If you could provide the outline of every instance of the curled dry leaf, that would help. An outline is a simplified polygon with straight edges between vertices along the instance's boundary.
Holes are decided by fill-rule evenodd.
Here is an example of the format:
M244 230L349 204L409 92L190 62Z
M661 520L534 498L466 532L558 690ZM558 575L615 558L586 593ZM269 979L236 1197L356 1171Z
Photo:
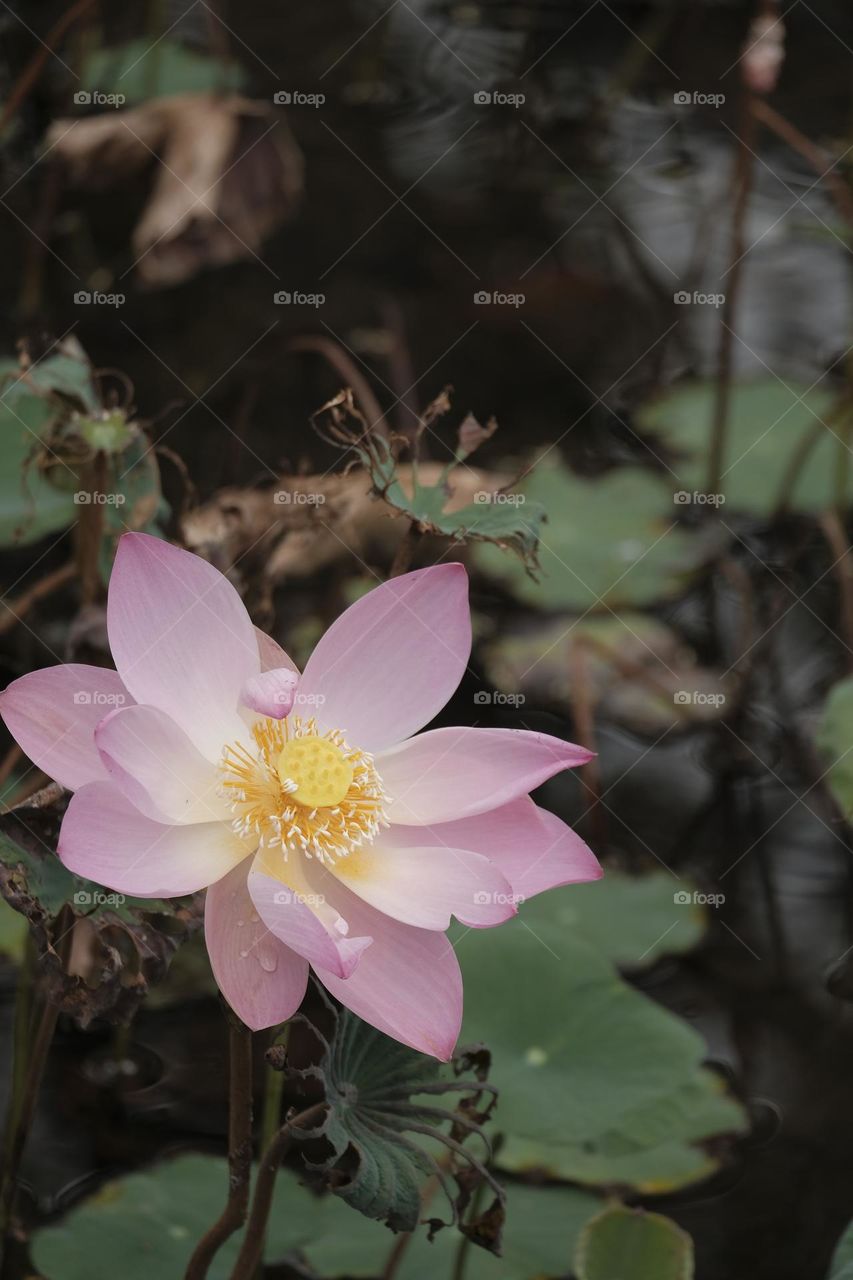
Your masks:
M292 214L302 193L303 157L282 114L268 105L233 94L181 94L153 99L134 109L108 112L83 119L56 121L48 132L46 144L77 186L98 187L115 182L159 159L152 188L131 238L139 278L152 288L173 285L194 276L201 269L255 256L264 239Z
M292 578L304 578L338 563L352 562L352 566L361 568L364 562L388 566L407 529L404 521L391 518L398 514L390 504L372 495L370 476L361 471L344 475L282 476L276 489L223 489L208 502L183 516L182 535L186 546L226 571L239 561L248 574L255 565L271 586ZM466 466L455 471L449 483L445 511L452 512L472 505L476 492L496 493L508 483L510 477ZM444 470L438 463L421 463L418 476L422 485L438 485ZM415 485L411 466L399 466L397 476L402 489L411 495ZM420 548L428 556L429 545Z
M463 420L458 429L457 459L462 460L470 455L496 432L498 425L496 419L492 416L484 427L470 411Z
M536 578L540 529L547 515L541 503L527 501L525 496L505 493L515 482L508 479L498 492L473 489L470 502L465 506L450 502L457 476L469 471L465 458L498 428L493 419L484 429L470 413L459 428L457 448L432 482L427 479L418 457L418 444L427 429L437 440L441 438L432 426L451 409L449 386L424 411L414 440L399 436L390 441L367 424L349 389L342 390L311 417L320 436L349 453L353 451L370 476L373 493L384 500L393 510L410 518L413 535L439 535L461 546L477 542L488 543L502 551L514 551L530 578ZM405 472L400 462L400 450L409 450L412 460ZM402 481L406 473L408 486Z
M148 989L164 977L176 948L202 924L200 897L165 901L133 898L111 893L70 873L55 854L61 820L69 797L58 784L52 783L23 804L0 815L0 893L13 908L28 919L35 941L39 968L47 997L85 1025L98 1016L112 1022L127 1022Z

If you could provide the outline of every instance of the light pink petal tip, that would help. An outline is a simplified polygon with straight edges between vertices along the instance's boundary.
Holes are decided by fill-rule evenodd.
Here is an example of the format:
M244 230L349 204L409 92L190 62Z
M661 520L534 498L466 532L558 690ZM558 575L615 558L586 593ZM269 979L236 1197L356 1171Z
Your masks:
M208 953L216 982L234 1012L251 1030L259 1030L279 1024L296 1012L305 994L309 971L308 962L284 945L259 918L248 892L247 863L237 867L207 890L205 912L205 934Z
M244 682L240 695L240 703L261 715L275 719L282 719L287 716L293 706L299 677L297 673L290 668L280 667L250 677Z
M404 1044L446 1062L451 1058L459 1035L462 1016L462 980L456 953L443 933L411 927L382 914L355 896L322 867L318 879L332 903L345 916L354 932L371 934L373 941L348 980L317 967L318 977L333 996L363 1020Z
M234 739L242 731L237 702L244 682L261 669L257 635L237 591L217 569L198 557L157 538L132 532L120 539L110 583L107 614L110 645L117 668L136 701L160 708L177 721L207 758L217 760L224 744Z
M0 713L10 732L32 762L63 786L75 790L89 782L106 779L107 774L94 742L94 728L107 715L118 707L130 705L134 700L115 671L82 664L66 664L37 671L13 681L0 696Z
M594 755L584 748L545 734L522 730L467 728L445 728L429 731L377 757L377 767L390 801L387 812L392 823L419 825L443 822L486 812L534 790L554 774L586 763Z
M247 849L224 822L183 825L167 825L153 821L139 812L111 782L96 782L85 785L72 798L61 825L58 847L59 858L69 870L120 893L144 897L173 897L192 893L220 879L246 856Z
M299 698L317 706L316 716L325 726L341 728L350 743L372 753L399 742L419 730L437 714L458 686L470 654L471 636L467 574L460 564L447 564L404 574L377 587L348 608L322 637L309 660L300 683Z
M539 807L527 796L480 815L428 826L394 826L389 836L399 846L409 848L434 843L462 847L486 855L510 882L516 899L520 902L553 887L600 879L603 873L598 860L582 839L558 817Z

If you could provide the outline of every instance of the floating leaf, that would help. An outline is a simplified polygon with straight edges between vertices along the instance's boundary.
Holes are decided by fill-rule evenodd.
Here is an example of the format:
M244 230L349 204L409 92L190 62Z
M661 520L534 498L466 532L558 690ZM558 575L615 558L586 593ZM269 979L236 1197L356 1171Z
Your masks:
M386 1222L394 1231L413 1231L421 1216L421 1185L429 1173L437 1176L450 1201L453 1221L476 1243L499 1253L502 1193L473 1154L460 1143L486 1119L494 1102L494 1090L483 1083L489 1058L483 1049L471 1056L460 1050L452 1065L455 1077L476 1068L475 1079L446 1079L438 1062L387 1037L345 1010L336 1010L321 992L322 998L333 1018L333 1031L328 1039L311 1023L323 1051L319 1063L292 1073L295 1079L321 1081L327 1113L318 1127L305 1133L308 1138L324 1138L332 1152L325 1161L307 1166L344 1200L366 1216ZM459 1221L477 1176L491 1185L495 1201L476 1221ZM413 1133L446 1146L451 1154L450 1172L459 1185L459 1195L453 1196L446 1171L407 1134ZM424 1095L464 1094L454 1111L431 1104ZM274 1049L267 1056L271 1062L284 1064L283 1051ZM431 1219L432 1233L445 1223ZM482 1111L477 1109L484 1096L487 1102Z
M575 1269L579 1280L692 1280L694 1273L693 1245L691 1238L667 1217L617 1206L605 1210L586 1225L579 1240L575 1256Z
M539 897L524 905L523 912L525 923L557 950L563 937L577 937L588 942L617 965L630 970L651 964L663 954L684 954L699 943L707 924L707 914L701 905L684 904L674 900L684 894L693 899L693 887L661 869L637 876L609 869L601 880L571 887L571 891L553 892Z
M557 890L522 907L520 917L497 930L477 932L475 946L457 943L466 989L465 1036L489 1042L501 1099L495 1126L506 1136L497 1158L502 1170L537 1171L594 1185L626 1185L657 1191L677 1187L712 1172L717 1163L699 1144L708 1138L745 1127L743 1111L722 1092L719 1082L701 1066L705 1050L701 1038L681 1021L623 982L603 953L578 936L572 923L560 915L565 894L576 894L582 911L583 889ZM645 949L632 956L626 944L612 939L603 947L636 964L684 930L684 942L696 935L689 908L674 903L669 888L669 916L661 893L652 924L666 939L637 925L630 940ZM668 1124L661 1123L670 1107Z
M41 1274L66 1280L145 1280L182 1276L196 1242L221 1212L228 1176L226 1160L196 1155L186 1155L105 1184L96 1194L74 1207L59 1223L35 1231L32 1243L33 1260ZM316 1274L335 1280L343 1276L360 1279L381 1275L394 1242L382 1225L357 1214L333 1194L317 1195L299 1183L291 1171L280 1171L268 1228L266 1255L270 1260L300 1255ZM521 1280L564 1273L582 1227L601 1203L586 1193L567 1188L512 1187L504 1255L500 1260L479 1249L470 1253L465 1271L470 1280ZM449 1233L441 1234L431 1243L419 1232L406 1250L396 1274L400 1280L430 1280L450 1274L460 1242ZM214 1256L208 1280L227 1280L236 1259L241 1237L238 1233Z
M513 1137L510 1150L502 1162L518 1170L544 1170L553 1176L591 1187L625 1187L647 1194L663 1194L705 1179L718 1168L718 1162L701 1144L718 1134L742 1131L745 1118L737 1105L725 1094L723 1083L712 1072L698 1072L694 1081L651 1104L646 1104L620 1117L617 1126L593 1137L573 1142L552 1142Z
M848 677L835 685L830 691L825 704L817 732L818 745L824 755L827 767L827 782L842 812L849 818L853 813L853 677Z
M52 784L24 804L0 815L0 891L6 902L29 921L50 998L85 1024L95 1016L125 1022L149 988L166 973L170 959L182 940L201 925L201 903L195 899L138 899L110 892L69 872L54 853L67 798L57 784ZM97 975L97 983L87 983L85 977L67 974L57 948L77 920L88 937L91 973Z
M784 382L774 377L745 382L732 387L722 482L726 511L737 510L765 517L773 513L788 479L792 480L790 508L804 513L825 509L834 499L841 435L831 393L801 384ZM678 385L644 407L637 418L640 429L654 434L674 456L666 458L672 473L666 484L671 493L704 494L707 488L710 427L713 420L717 384L711 381L697 381ZM799 450L809 436L815 443L802 461ZM848 477L847 499L853 498L853 474Z
M698 567L707 560L714 545L714 535L677 527L671 487L657 475L641 468L619 468L592 480L575 475L553 452L539 462L520 486L527 502L514 510L523 527L531 511L542 508L548 515L539 546L540 581L533 581L511 560L498 556L492 547L477 547L474 560L480 569L499 580L521 601L545 608L580 610L646 606L680 593Z

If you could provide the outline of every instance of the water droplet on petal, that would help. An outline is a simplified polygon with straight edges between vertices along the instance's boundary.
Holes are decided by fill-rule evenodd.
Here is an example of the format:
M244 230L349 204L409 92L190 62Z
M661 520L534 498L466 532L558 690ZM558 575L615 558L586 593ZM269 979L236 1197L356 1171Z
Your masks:
M246 958L249 954L248 949L243 949L239 951L240 958Z
M265 950L260 953L258 957L261 968L270 974L276 970L278 961L277 953L273 949Z

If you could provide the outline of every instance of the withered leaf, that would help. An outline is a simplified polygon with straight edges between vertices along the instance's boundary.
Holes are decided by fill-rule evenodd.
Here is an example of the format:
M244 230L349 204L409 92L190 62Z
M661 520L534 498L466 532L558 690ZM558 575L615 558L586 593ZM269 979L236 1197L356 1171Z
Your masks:
M515 553L532 578L538 569L538 551L541 525L547 517L543 505L525 500L525 496L506 492L512 481L497 489L475 489L468 505L460 506L449 500L459 477L469 470L461 447L440 470L434 483L428 483L416 458L411 461L409 488L404 487L398 453L413 444L400 436L390 440L370 428L355 405L351 392L345 390L326 403L313 417L315 427L325 440L355 454L368 472L374 493L398 513L408 516L416 532L449 538L456 544L484 542ZM421 420L424 428L448 411L450 389L446 389L426 410ZM497 428L495 423L483 428L473 418L459 430L469 442L479 442Z
M185 545L226 572L238 563L246 576L259 575L271 584L307 577L339 563L351 562L353 568L361 568L364 563L389 565L405 532L405 522L392 518L400 514L388 503L372 495L370 478L362 471L339 475L281 476L275 489L227 488L182 517L181 532ZM494 493L509 482L509 476L467 466L455 470L444 506L447 514L470 507L477 492ZM444 469L437 462L421 463L417 477L423 485L439 484ZM396 475L404 492L411 494L415 484L412 466L401 464Z
M150 987L163 978L177 946L202 924L201 897L169 900L139 899L113 893L71 873L56 856L58 833L69 796L54 782L19 806L0 815L0 895L29 921L39 957L38 963L47 997L85 1025L96 1017L112 1022L126 1022ZM70 952L70 965L64 958Z
M293 213L302 192L303 158L283 115L267 103L253 101L236 94L188 93L151 99L136 108L83 118L57 120L47 134L47 146L75 185L93 187L112 184L158 160L151 192L132 235L132 248L140 280L152 287L170 286L191 278L202 268L255 257L265 238Z
M484 427L470 411L463 420L458 429L457 459L461 461L469 456L496 432L498 424L494 417L490 418Z

